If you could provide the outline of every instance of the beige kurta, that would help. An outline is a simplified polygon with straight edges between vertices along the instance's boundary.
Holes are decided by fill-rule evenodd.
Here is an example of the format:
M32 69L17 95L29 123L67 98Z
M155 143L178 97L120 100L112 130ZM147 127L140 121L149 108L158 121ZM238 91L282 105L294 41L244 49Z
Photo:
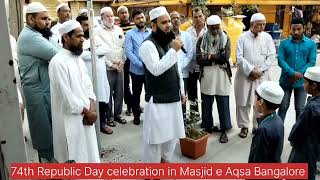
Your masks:
M204 66L203 69L203 77L201 77L201 81L200 85L201 93L203 93L207 95L229 96L230 92L231 82L229 81L229 77L227 73L222 67L224 65L219 65L213 63L212 66ZM224 32L223 34L223 47L227 46L228 38L226 34ZM213 48L211 54L216 54L218 53L216 49L214 51ZM229 44L228 44L229 47L231 45Z
M236 105L239 106L243 106L254 105L255 99L255 91L257 87L262 81L270 79L269 73L269 69L275 59L275 46L271 36L267 32L262 32L255 38L252 32L250 30L243 33L240 37L237 44L236 54L237 60L237 66L238 68L235 77L234 86ZM265 72L261 78L254 81L249 80L248 77L250 73L255 67Z
M85 64L79 56L72 55L70 51L64 49L53 57L49 65L50 88L51 92L52 125L53 135L54 157L60 162L64 162L68 160L74 160L78 163L96 163L100 161L96 135L95 126L89 126L83 125L83 118L82 111L85 106L88 110L90 107L90 102L89 98L95 100L92 84Z
M124 39L125 39L123 31L119 26L115 25L114 25L113 29L109 29L107 28L103 25L100 26L102 27L97 27L94 34L95 38L95 39L102 40L111 51L111 53L107 53L106 56L106 62L108 69L106 70L110 70L111 66L115 63L119 63L121 61L125 61L126 59L124 51Z

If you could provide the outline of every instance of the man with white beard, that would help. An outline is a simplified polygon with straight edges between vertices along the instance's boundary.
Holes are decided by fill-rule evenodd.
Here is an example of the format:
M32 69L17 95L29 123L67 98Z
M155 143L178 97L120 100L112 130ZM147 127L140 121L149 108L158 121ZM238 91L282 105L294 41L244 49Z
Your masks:
M247 31L240 36L237 45L236 53L237 63L238 68L235 77L235 82L234 86L236 105L236 117L239 129L241 127L241 131L239 135L242 138L246 138L248 133L248 127L250 123L250 119L249 116L252 105L253 107L253 119L252 117L253 127L252 132L255 133L257 126L257 118L259 114L256 110L254 103L255 103L255 92L256 88L260 85L260 83L266 80L270 80L269 69L275 59L275 47L271 36L267 33L263 31L266 23L266 19L264 15L260 13L256 13L251 17L250 24L251 26L249 31Z
M109 7L105 7L101 9L101 16L102 22L101 27L97 28L94 33L95 39L100 39L104 42L111 53L106 54L107 75L108 77L110 88L110 93L111 95L108 106L107 121L107 125L112 127L116 126L115 121L126 125L127 121L121 117L123 101L123 71L124 65L126 58L124 52L124 39L125 39L123 31L120 27L114 24L114 17L112 9ZM114 103L114 112L112 116L112 107Z

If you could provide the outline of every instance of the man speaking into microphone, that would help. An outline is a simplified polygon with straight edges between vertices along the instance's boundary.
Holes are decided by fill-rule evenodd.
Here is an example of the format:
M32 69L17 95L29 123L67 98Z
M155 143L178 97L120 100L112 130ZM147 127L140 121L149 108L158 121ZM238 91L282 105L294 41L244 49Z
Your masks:
M178 69L178 53L183 45L182 41L179 37L172 39L173 36L171 30L171 19L165 7L158 7L151 10L149 13L151 23L152 33L142 44L139 51L139 54L144 64L145 72L145 101L143 131L143 144L144 148L143 159L146 162L153 162L157 163L162 162L170 162L174 151L177 139L185 137L183 118L181 103L185 103L186 99L184 91L183 77L181 73Z

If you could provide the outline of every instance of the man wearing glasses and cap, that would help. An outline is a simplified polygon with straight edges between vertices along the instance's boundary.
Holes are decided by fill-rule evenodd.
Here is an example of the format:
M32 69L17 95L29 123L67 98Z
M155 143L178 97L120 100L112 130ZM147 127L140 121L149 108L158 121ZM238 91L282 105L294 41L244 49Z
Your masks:
M202 37L200 37L197 43L197 60L201 68L200 84L202 104L202 120L201 127L203 127L206 132L211 133L218 130L222 132L219 141L221 143L228 143L228 137L226 131L232 128L230 114L229 101L229 97L231 86L231 71L229 62L230 52L230 40L227 34L221 30L220 23L221 25L221 18L215 14L207 18L207 30ZM219 116L220 126L220 130L216 127L214 128L212 113L212 108L214 101L216 98Z

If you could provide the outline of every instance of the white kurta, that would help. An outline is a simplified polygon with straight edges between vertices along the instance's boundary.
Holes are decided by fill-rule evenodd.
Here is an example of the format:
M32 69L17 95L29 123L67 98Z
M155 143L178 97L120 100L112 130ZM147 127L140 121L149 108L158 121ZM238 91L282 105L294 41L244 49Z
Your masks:
M185 53L181 50L178 51L178 67L181 69L179 69L182 73L183 78L188 78L189 76L189 65L193 57L193 40L190 34L186 32L180 32L180 35L179 35L184 45L184 47L187 53Z
M59 47L62 47L61 36L59 32L59 30L62 25L61 23L57 22L58 23L50 28L52 29L50 29L52 33L53 33L51 38L55 43L59 45Z
M119 26L115 25L113 29L107 29L104 25L100 25L102 26L96 28L94 34L95 39L98 39L102 40L111 51L110 53L106 54L106 63L109 69L113 70L115 70L111 68L112 65L116 63L116 64L123 60L123 63L126 59L124 51L124 43L125 37L123 31Z
M255 99L255 91L257 87L262 81L266 80L270 80L269 71L268 71L272 64L275 59L275 54L276 52L274 43L271 36L267 32L262 32L255 38L252 32L250 30L243 33L238 40L236 52L237 64L238 69L235 76L235 82L234 86L235 94L236 105L241 106L254 105ZM254 81L249 80L248 77L250 73L255 67L265 72L261 78Z
M85 64L81 58L76 56L72 55L70 51L64 49L53 57L49 65L50 88L51 94L52 124L54 153L55 158L60 162L64 162L68 160L74 160L78 163L96 162L100 162L96 135L95 126L84 126L82 121L83 117L82 112L84 107L90 109L90 102L89 98L95 100L95 96L93 90L91 81L86 68Z
M199 38L203 36L203 35L207 30L206 24L202 30L201 30L199 34L198 35L194 26L189 27L186 31L187 32L191 35L192 39L193 49L193 57L191 62L190 62L188 67L189 71L189 72L193 73L195 69L198 69L200 67L197 65L196 58L196 45Z
M151 97L150 101L145 103L144 110L143 137L144 141L150 144L161 144L177 138L184 138L185 134L181 101L170 103L153 103L153 97ZM178 54L172 47L160 60L159 55L155 45L151 41L147 40L141 46L139 50L139 54L142 60L146 67L154 76L158 76L162 74L170 68L177 62L178 58ZM184 94L184 88L182 75L180 70L179 74L180 78L180 86L181 94Z
M105 54L110 53L110 50L108 50L104 43L100 41L96 38L95 41L96 47L95 51L97 58L96 57L96 62L97 92L97 101L102 102L109 103L110 93L110 88L108 80L107 75L105 60ZM83 46L83 50L84 50L81 56L85 63L87 67L89 74L92 80L92 69L91 52L89 51L90 45L90 39L88 39L84 41Z

